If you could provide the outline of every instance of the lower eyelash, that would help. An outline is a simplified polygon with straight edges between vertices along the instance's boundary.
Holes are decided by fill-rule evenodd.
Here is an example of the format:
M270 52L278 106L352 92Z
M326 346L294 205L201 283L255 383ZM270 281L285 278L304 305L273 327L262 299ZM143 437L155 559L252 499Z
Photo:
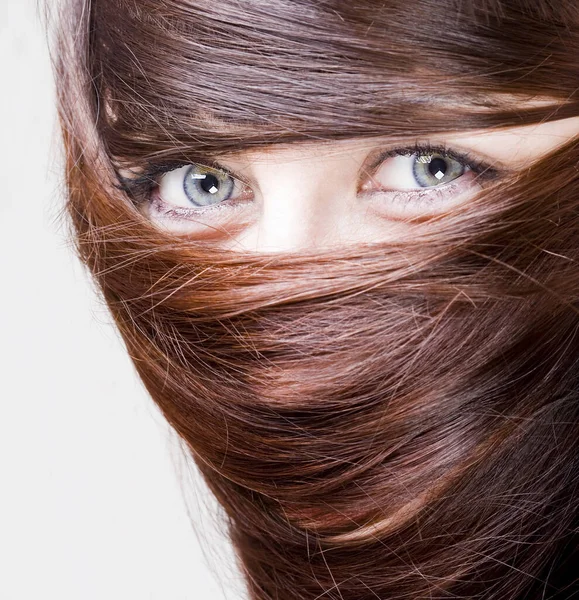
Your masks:
M224 210L228 208L232 209L249 202L247 199L239 200L226 200L215 204L197 208L191 208L168 206L154 191L149 197L148 202L145 198L145 204L153 208L156 215L169 217L177 219L186 219L198 215Z
M430 191L421 191L417 192L405 191L399 191L393 192L392 200L398 204L407 205L411 203L419 207L429 204L433 204L437 200L442 199L439 190L434 190Z
M389 202L405 207L412 204L414 208L419 208L435 204L439 202L443 202L448 199L448 194L453 192L458 186L453 186L449 184L442 189L434 188L417 191L413 190L405 190L385 192L378 192L378 194L386 193L389 197Z

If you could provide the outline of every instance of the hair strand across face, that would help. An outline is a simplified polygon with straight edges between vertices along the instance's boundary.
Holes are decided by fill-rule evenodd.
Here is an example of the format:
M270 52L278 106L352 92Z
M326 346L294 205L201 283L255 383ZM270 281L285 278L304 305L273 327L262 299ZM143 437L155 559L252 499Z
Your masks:
M480 0L353 2L297 0L140 0L67 0L59 25L56 72L59 80L59 108L67 155L68 210L79 255L90 270L109 307L140 377L227 513L230 535L253 600L342 600L475 598L481 600L565 600L576 594L579 461L579 146L577 138L486 188L470 202L442 218L413 225L412 234L396 241L350 245L330 250L271 255L225 250L216 243L161 230L141 214L121 184L120 173L167 160L189 160L273 145L383 136L408 140L451 131L498 130L579 115L579 13L575 2Z

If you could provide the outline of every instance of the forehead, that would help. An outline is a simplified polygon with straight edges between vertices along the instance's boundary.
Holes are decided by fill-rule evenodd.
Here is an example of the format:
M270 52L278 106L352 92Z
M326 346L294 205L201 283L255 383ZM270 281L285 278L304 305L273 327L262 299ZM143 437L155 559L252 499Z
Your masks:
M462 131L448 132L438 138L420 140L416 139L414 143L436 143L456 149L474 153L484 161L503 169L521 169L550 152L579 137L579 116L561 120L505 129L497 131L479 130L466 132ZM327 163L334 162L339 165L348 160L360 164L365 161L372 164L372 157L379 157L385 149L412 146L407 137L379 137L371 139L356 139L283 145L247 151L243 150L218 157L226 161L237 170L245 169L249 170L258 165L275 168L279 164L295 164L297 168L302 163Z

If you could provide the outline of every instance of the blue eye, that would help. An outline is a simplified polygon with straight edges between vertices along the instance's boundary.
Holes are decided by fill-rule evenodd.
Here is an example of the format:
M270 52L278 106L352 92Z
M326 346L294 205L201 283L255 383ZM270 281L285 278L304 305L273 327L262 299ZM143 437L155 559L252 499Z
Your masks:
M452 153L440 151L414 151L410 150L394 150L381 155L372 174L372 179L382 191L424 191L428 189L439 188L460 178L469 172L480 173L485 166L481 167L469 159L451 155Z
M361 188L367 200L372 201L377 210L389 218L396 220L441 215L465 201L467 197L482 189L485 182L494 179L499 172L489 164L467 155L448 148L417 144L413 147L388 150L380 154L369 167L369 179Z
M158 178L155 194L160 202L181 212L190 211L208 210L225 206L237 201L250 198L252 193L245 184L236 179L224 170L214 168L194 163L183 166L164 173Z
M191 165L186 171L183 180L183 189L188 200L195 206L206 206L225 201L230 198L235 188L235 182L232 177L225 173L221 172L198 165Z
M421 155L415 156L412 166L412 170L415 181L421 186L425 188L448 183L461 176L465 173L467 167L462 163L450 157L439 154Z

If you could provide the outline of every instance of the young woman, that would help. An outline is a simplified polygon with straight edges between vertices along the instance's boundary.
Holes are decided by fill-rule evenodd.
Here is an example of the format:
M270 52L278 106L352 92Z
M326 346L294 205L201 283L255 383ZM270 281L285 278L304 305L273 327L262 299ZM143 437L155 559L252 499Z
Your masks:
M579 9L575 0L382 0L139 0L66 0L59 23L57 71L61 120L67 155L68 206L79 254L99 284L141 378L226 511L230 535L253 600L489 599L560 600L578 596L579 369Z

